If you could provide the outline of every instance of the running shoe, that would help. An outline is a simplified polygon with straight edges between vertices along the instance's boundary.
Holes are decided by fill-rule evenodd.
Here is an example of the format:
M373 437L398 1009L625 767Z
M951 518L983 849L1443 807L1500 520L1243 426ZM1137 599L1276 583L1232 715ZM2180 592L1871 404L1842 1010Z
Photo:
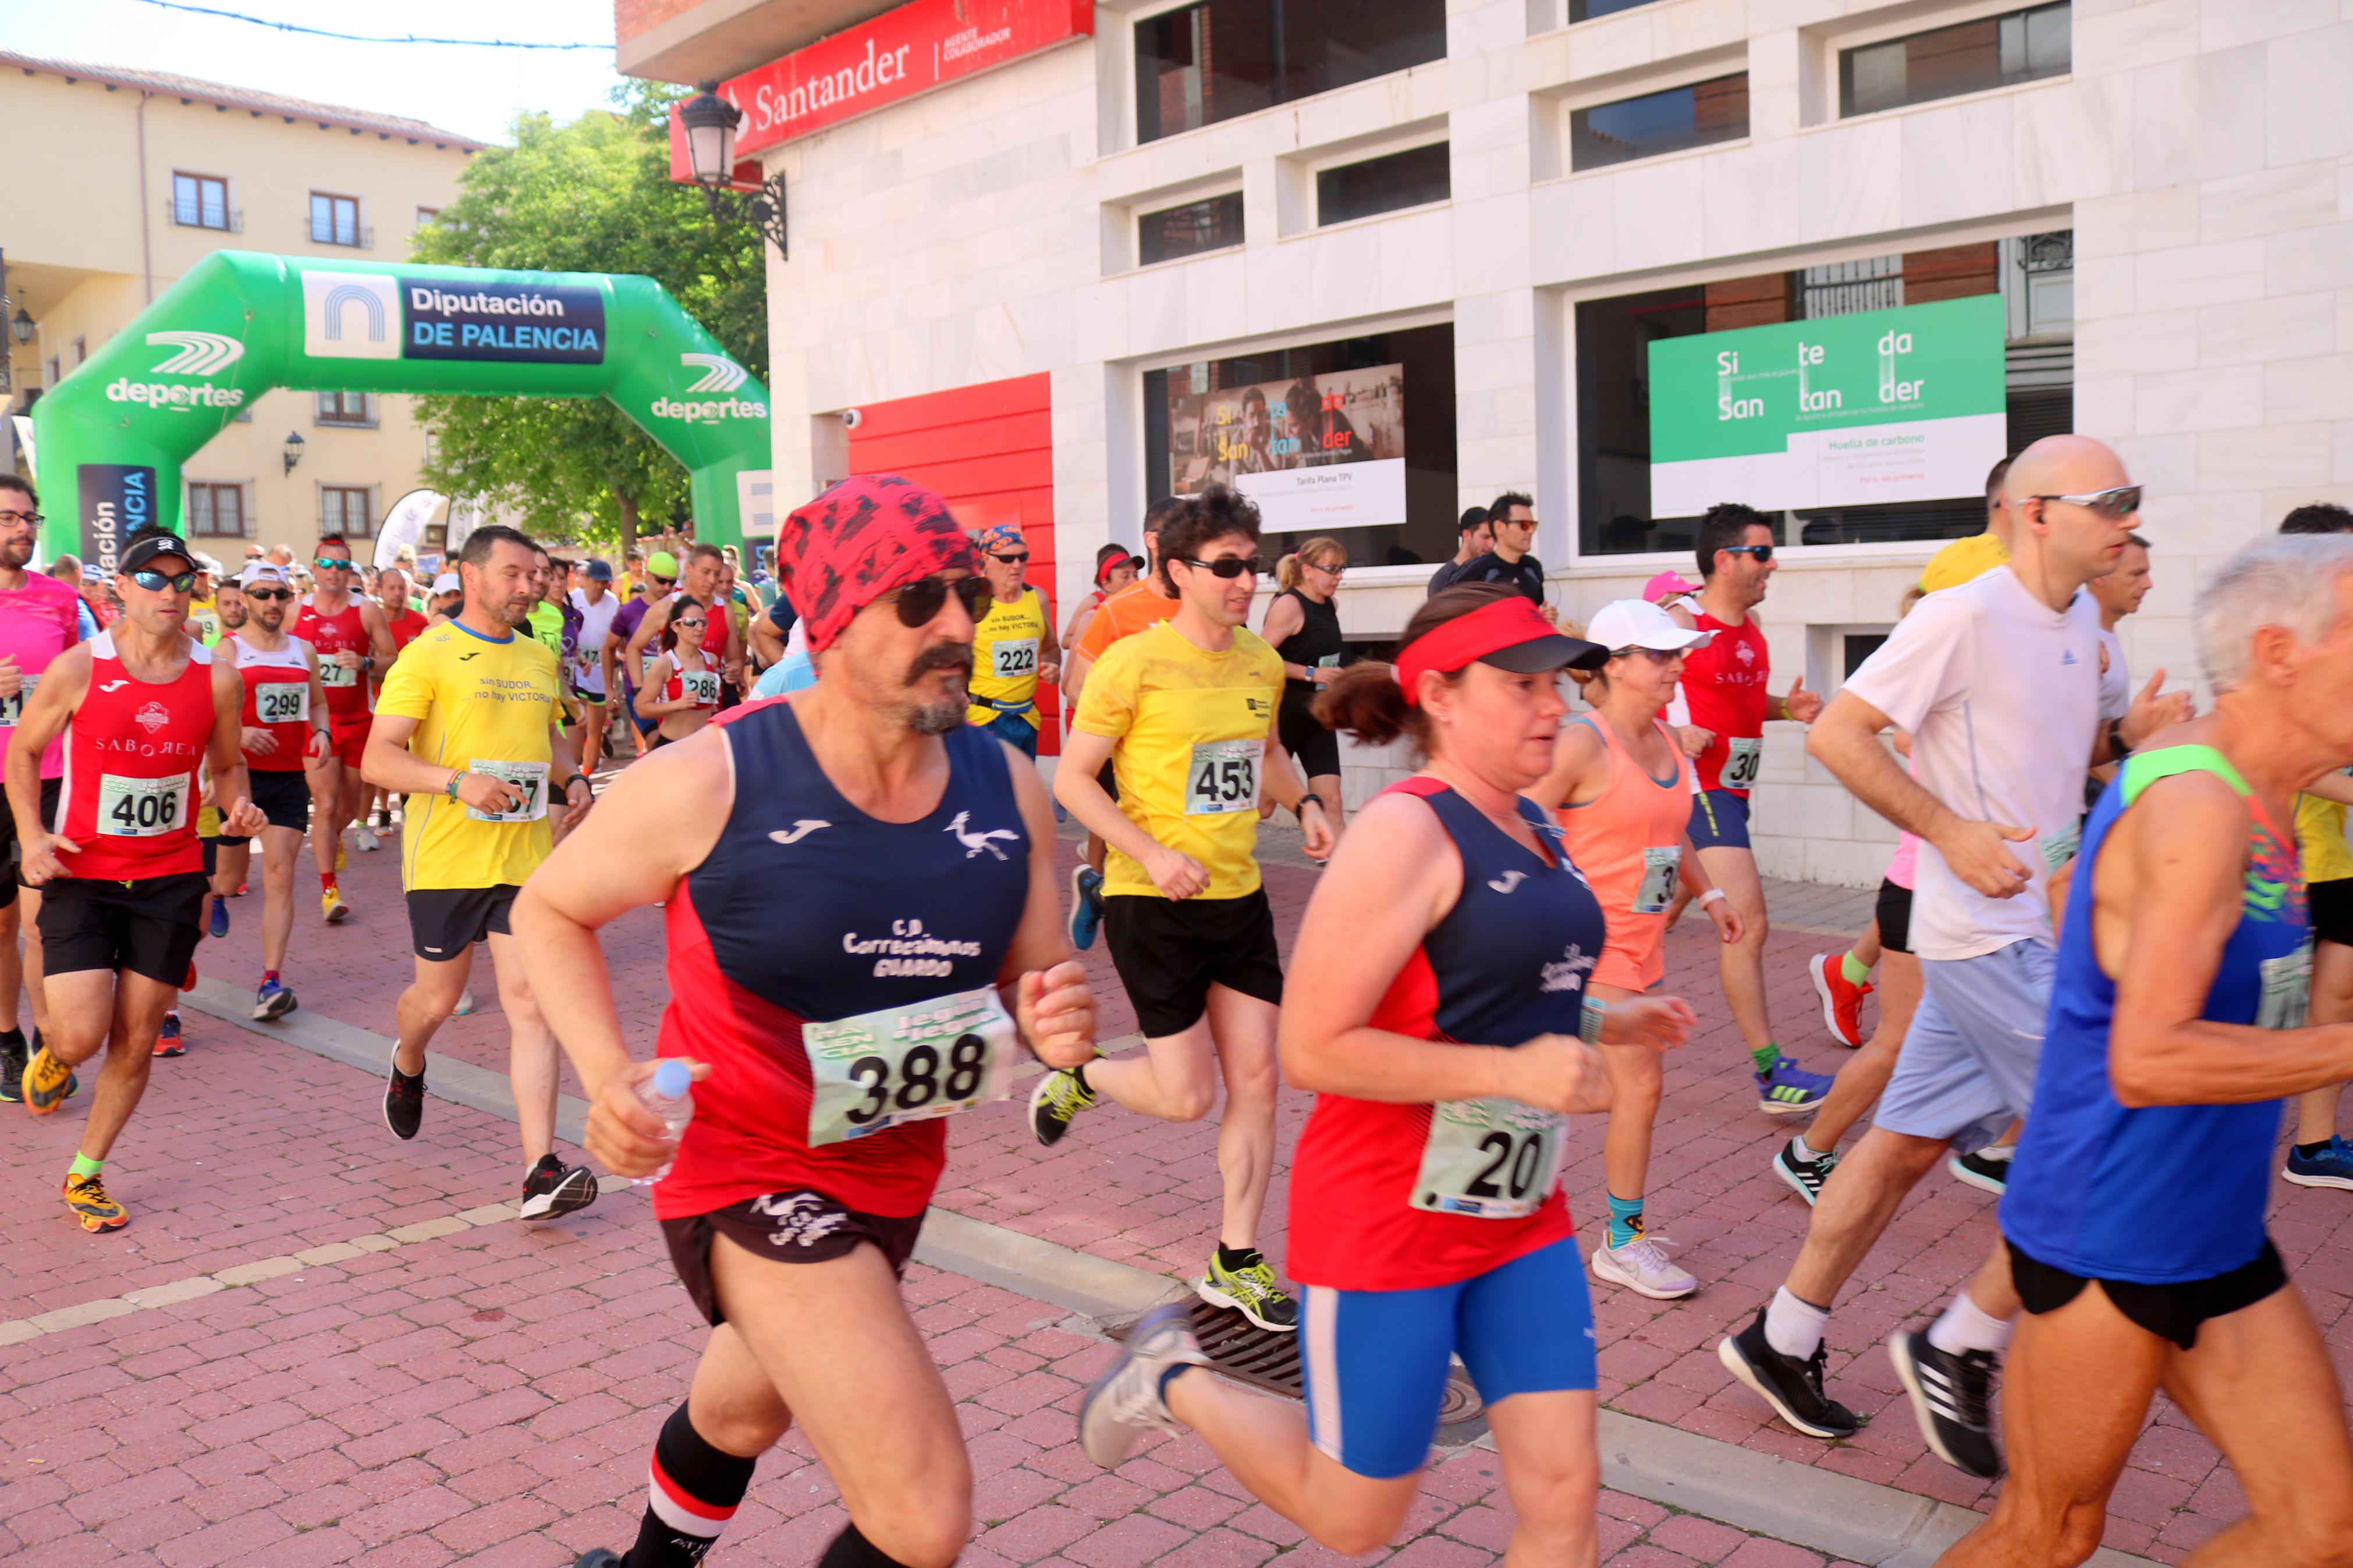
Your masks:
M1957 1180L1999 1196L2006 1192L2007 1178L2016 1146L1996 1144L1966 1155L1954 1155L1948 1161L1948 1170Z
M0 1042L0 1103L19 1103L22 1099L21 1080L29 1059L31 1047L19 1037L16 1043Z
M322 890L322 915L324 922L331 925L341 924L349 919L353 910L343 900L338 889L327 889Z
M384 1115L388 1130L404 1141L414 1139L421 1126L426 1076L421 1072L412 1075L402 1072L396 1066L397 1047L393 1060L388 1064L387 1085L384 1101Z
M1735 1378L1763 1398L1785 1423L1804 1435L1833 1441L1852 1436L1860 1426L1854 1415L1822 1391L1827 1348L1819 1344L1810 1358L1801 1359L1775 1351L1765 1334L1766 1310L1761 1308L1753 1322L1736 1335L1727 1335L1718 1344L1718 1358Z
M295 1010L299 1005L295 994L280 981L273 978L265 980L258 989L256 1003L250 1015L256 1021L274 1021Z
M50 1115L72 1091L75 1078L70 1069L43 1047L35 1050L20 1079L21 1099L35 1115Z
M1228 1268L1214 1250L1207 1269L1195 1285L1196 1295L1211 1305L1235 1310L1261 1330L1282 1334L1297 1331L1297 1308L1293 1300L1278 1288L1273 1271L1258 1252L1249 1253L1250 1261L1238 1268Z
M1759 1110L1770 1115L1791 1115L1810 1112L1819 1108L1832 1084L1831 1077L1805 1071L1791 1058L1780 1057L1770 1073L1752 1073L1757 1088Z
M1689 1296L1700 1288L1700 1280L1673 1263L1663 1248L1670 1244L1664 1237L1654 1237L1638 1231L1626 1245L1613 1248L1606 1244L1597 1247L1588 1263L1597 1280L1620 1285L1651 1300L1671 1300Z
M1935 1347L1925 1331L1903 1331L1889 1342L1889 1354L1911 1403L1925 1442L1939 1458L1971 1476L1989 1480L2000 1477L2004 1466L1991 1432L1991 1411L2000 1361L1992 1352L1978 1350L1952 1355Z
M1803 1159L1798 1155L1793 1141L1783 1145L1772 1163L1773 1173L1812 1207L1840 1159L1835 1150L1817 1160Z
M1029 1119L1033 1132L1041 1145L1051 1146L1062 1138L1078 1112L1097 1103L1097 1096L1069 1069L1052 1069L1040 1076L1029 1097Z
M592 1549L581 1555L575 1562L575 1568L623 1568L624 1559L608 1549L599 1547Z
M586 1166L566 1167L553 1152L542 1157L524 1180L519 1218L527 1221L554 1219L584 1209L595 1201L599 1192L599 1183L594 1172Z
M375 833L369 826L363 824L356 828L355 835L358 848L363 852L375 852L380 848L380 843Z
M230 919L225 896L216 895L211 898L208 931L213 939L227 939L230 931Z
M102 1234L121 1229L128 1223L127 1211L106 1192L101 1174L79 1175L69 1173L62 1185L62 1195L69 1209L77 1218L85 1231Z
M1071 878L1071 906L1066 931L1074 949L1082 952L1092 947L1096 940L1103 914L1102 889L1103 875L1082 862L1073 868Z
M1806 966L1821 1005L1825 1026L1835 1039L1848 1047L1859 1047L1863 1042L1859 1013L1862 1000L1875 988L1867 981L1859 984L1848 982L1843 974L1842 955L1818 953L1810 956Z
M178 1058L185 1055L185 1046L178 1010L174 1008L165 1014L151 1054L158 1058Z
M452 1010L452 1016L469 1016L475 1010L474 996L470 984L462 994L460 998Z
M1174 1303L1153 1309L1130 1330L1111 1364L1093 1383L1083 1398L1079 1416L1080 1441L1088 1456L1107 1469L1123 1464L1134 1444L1146 1431L1182 1431L1165 1400L1165 1380L1181 1365L1208 1366L1209 1363L1194 1338L1187 1308Z
M2353 1189L2353 1148L2342 1136L2333 1136L2317 1152L2307 1158L2292 1146L2281 1175L2290 1184L2308 1187Z

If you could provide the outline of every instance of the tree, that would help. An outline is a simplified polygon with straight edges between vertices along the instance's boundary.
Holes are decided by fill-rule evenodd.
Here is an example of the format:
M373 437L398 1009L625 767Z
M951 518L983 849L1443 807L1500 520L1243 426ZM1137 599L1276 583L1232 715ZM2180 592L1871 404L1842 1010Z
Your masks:
M645 275L657 280L754 377L767 379L764 244L750 225L713 222L700 190L668 179L667 110L684 91L663 84L632 83L617 91L619 112L595 110L562 126L544 114L524 114L514 122L514 145L480 152L460 178L460 195L417 234L413 259L428 264ZM429 395L417 399L419 421L436 432L436 450L423 475L435 489L512 508L535 535L628 546L648 517L660 523L687 505L685 469L613 405L605 400Z

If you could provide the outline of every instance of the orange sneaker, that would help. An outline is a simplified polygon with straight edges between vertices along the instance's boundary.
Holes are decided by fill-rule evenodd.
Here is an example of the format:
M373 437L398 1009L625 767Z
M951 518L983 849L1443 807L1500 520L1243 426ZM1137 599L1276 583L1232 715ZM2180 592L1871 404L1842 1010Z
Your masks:
M86 1232L107 1233L122 1228L128 1222L127 1211L106 1192L101 1174L69 1175L62 1185L62 1195L69 1209L78 1219Z

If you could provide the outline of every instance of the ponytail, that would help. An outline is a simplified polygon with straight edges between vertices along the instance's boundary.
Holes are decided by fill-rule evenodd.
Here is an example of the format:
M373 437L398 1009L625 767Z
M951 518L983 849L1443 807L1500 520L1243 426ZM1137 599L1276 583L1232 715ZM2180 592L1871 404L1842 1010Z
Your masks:
M1284 591L1293 590L1298 586L1301 572L1299 552L1294 551L1281 557L1275 567L1275 575L1278 588Z

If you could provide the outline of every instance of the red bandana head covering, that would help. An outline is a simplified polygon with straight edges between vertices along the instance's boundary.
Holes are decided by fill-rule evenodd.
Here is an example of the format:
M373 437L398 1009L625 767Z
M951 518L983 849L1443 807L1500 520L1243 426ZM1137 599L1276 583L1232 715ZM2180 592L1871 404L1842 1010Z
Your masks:
M1564 668L1591 668L1607 660L1608 650L1597 644L1560 635L1528 599L1514 593L1440 624L1399 650L1394 668L1407 705L1419 706L1419 675L1429 670L1450 674L1479 660L1518 673L1534 673Z
M947 569L961 568L976 574L983 569L979 555L938 494L895 475L868 475L840 480L790 514L777 533L777 570L787 598L801 616L812 654L827 649L860 610L895 588Z

